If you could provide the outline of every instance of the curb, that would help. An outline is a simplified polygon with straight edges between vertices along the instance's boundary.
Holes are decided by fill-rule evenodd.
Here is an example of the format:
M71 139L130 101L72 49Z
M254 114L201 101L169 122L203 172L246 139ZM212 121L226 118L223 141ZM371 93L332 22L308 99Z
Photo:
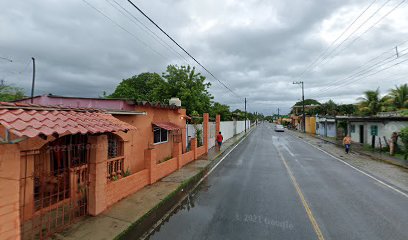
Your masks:
M119 234L113 239L118 240L123 240L131 238L135 239L145 239L151 235L155 230L159 226L174 212L189 195L189 193L195 190L206 176L207 172L216 164L227 151L238 144L242 139L247 137L255 129L253 128L245 134L239 138L231 145L215 156L207 166L200 170L197 174L182 182L178 187L155 206L133 223L125 230Z

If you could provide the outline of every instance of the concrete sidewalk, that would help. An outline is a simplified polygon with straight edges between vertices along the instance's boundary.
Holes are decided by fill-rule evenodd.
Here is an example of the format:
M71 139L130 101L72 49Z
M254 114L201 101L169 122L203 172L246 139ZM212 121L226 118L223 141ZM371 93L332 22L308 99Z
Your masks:
M245 136L245 131L224 142L220 152L214 147L209 150L208 154L203 156L199 159L188 164L179 170L162 179L154 184L148 186L118 202L101 214L95 217L87 217L62 232L55 235L55 239L63 239L106 240L114 239L123 232L148 215L156 208L162 204L178 191L183 191L182 186L197 176L216 161L223 154Z
M356 152L362 155L364 155L373 159L383 161L387 163L402 167L408 169L408 161L405 161L389 155L389 153L385 152L370 151L365 149L364 149L362 145L357 143L353 143L351 149L352 152ZM343 145L341 140L337 140L332 138L328 138L316 135L307 134L307 135L324 141L335 145L339 147L343 148ZM300 135L304 135L306 133L302 133L297 131L291 131L293 132Z

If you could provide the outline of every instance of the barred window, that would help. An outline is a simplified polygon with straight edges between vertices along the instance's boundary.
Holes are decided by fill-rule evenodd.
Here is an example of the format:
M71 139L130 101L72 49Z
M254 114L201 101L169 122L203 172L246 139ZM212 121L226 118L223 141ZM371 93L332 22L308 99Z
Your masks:
M123 156L123 141L117 136L111 133L109 133L108 136L108 159L114 158L118 157Z

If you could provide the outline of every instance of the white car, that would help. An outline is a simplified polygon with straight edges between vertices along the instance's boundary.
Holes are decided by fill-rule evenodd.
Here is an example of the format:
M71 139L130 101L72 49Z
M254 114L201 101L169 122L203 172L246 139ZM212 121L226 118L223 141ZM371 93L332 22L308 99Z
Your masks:
M275 125L274 130L276 132L284 132L285 130L283 125Z

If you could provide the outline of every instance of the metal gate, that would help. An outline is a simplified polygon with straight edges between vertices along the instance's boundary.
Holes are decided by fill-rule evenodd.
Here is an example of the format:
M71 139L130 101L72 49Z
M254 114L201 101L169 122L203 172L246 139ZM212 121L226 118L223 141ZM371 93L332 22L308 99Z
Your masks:
M25 175L24 181L31 180L34 189L28 191L24 189L24 198L28 197L26 193L32 194L32 201L27 204L25 199L23 200L22 213L27 213L26 208L30 208L30 216L22 216L22 223L21 230L23 239L47 239L55 233L61 230L75 222L80 218L87 215L88 192L89 180L88 162L90 154L86 135L78 135L80 134L62 137L50 143L39 151L33 154L33 158L29 158L26 152L26 167L28 158L34 161L34 172L29 176ZM27 187L27 183L24 183L23 187Z

